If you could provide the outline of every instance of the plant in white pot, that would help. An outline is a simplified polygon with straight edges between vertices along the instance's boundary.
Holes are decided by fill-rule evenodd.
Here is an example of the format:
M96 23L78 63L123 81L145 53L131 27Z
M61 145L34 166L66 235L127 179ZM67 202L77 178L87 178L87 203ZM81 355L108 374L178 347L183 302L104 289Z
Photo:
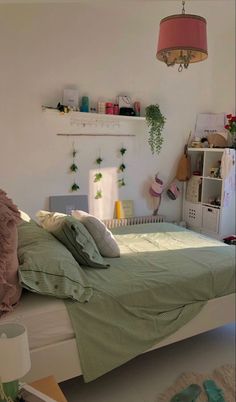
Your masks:
M152 104L148 106L147 106L145 110L145 116L147 124L149 128L149 135L148 142L150 146L152 154L156 153L159 154L161 150L164 139L163 138L162 133L166 120L165 116L164 116L160 110L160 109L159 105L155 104L156 105Z

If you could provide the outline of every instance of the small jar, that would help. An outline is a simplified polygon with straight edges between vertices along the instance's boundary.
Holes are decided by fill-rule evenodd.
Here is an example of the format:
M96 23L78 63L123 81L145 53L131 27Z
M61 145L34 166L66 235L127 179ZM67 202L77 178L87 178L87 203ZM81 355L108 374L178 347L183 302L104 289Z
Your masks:
M106 112L106 103L102 101L99 101L97 105L97 112L100 114L105 114Z
M113 109L113 114L115 115L119 115L119 105L118 104L114 104Z
M114 114L113 111L113 103L111 102L107 102L106 105L106 114Z

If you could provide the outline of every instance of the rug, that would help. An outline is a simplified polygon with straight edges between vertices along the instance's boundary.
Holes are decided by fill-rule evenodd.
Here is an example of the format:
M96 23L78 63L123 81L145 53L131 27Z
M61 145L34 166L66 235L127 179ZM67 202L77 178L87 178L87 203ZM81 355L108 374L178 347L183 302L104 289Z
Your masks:
M226 402L235 402L235 365L225 365L216 369L211 373L209 374L189 372L182 374L171 387L170 387L162 394L158 397L157 402L169 402L172 397L191 384L199 384L202 388L202 393L198 396L197 402L207 402L208 400L207 396L203 389L202 385L204 380L210 379L214 380L218 386L222 389L224 393L224 397Z

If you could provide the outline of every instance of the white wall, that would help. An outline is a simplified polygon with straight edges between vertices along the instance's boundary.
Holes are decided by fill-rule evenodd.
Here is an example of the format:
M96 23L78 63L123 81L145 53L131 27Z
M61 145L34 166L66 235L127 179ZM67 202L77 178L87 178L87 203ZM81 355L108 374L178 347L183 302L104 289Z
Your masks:
M209 57L207 61L190 66L189 70L179 73L176 68L169 68L155 59L157 34L160 19L170 14L180 12L181 4L169 0L153 1L128 1L122 2L85 2L74 4L15 4L0 5L0 92L2 97L0 108L0 185L19 206L33 216L38 209L47 208L48 195L70 194L69 190L72 180L68 170L71 160L70 154L72 141L55 135L61 129L68 130L59 119L41 111L41 104L55 105L61 100L63 88L72 85L78 86L81 95L87 95L96 102L100 97L113 100L118 93L127 92L135 100L140 100L143 106L153 103L158 103L167 120L164 132L165 141L160 156L152 156L147 144L147 130L143 124L122 128L137 133L135 138L110 138L105 141L94 137L84 138L77 143L79 147L79 194L87 194L89 171L95 168L94 162L100 150L104 160L103 168L118 166L117 151L122 144L127 148L126 162L127 166L126 176L127 186L118 191L120 199L134 199L136 215L151 213L150 199L147 194L148 183L157 171L165 182L173 176L186 139L190 130L194 128L196 113L201 112L233 112L235 108L235 5L233 0L194 0L186 4L186 11L204 16L208 22L208 35ZM163 196L160 213L166 214L170 219L178 219L180 215L181 201L172 201Z

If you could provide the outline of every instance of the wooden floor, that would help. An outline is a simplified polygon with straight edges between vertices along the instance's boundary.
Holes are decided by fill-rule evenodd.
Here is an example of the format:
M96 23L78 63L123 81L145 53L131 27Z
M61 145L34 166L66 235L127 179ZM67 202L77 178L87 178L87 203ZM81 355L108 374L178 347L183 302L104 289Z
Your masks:
M137 358L117 369L90 383L85 384L81 377L60 384L61 387L69 402L158 402L158 394L162 392L175 381L180 374L185 371L209 372L223 364L231 363L235 364L235 325L231 324L177 343L150 352Z

